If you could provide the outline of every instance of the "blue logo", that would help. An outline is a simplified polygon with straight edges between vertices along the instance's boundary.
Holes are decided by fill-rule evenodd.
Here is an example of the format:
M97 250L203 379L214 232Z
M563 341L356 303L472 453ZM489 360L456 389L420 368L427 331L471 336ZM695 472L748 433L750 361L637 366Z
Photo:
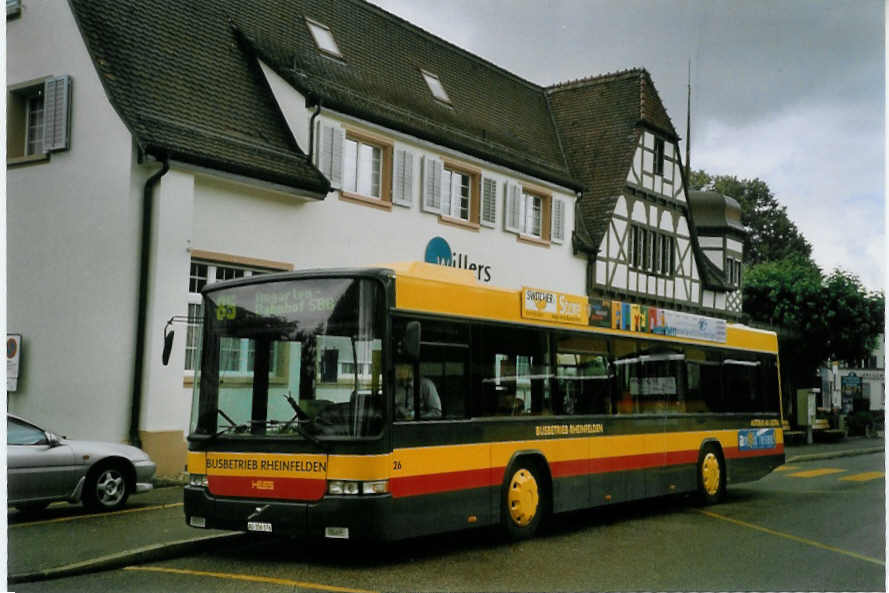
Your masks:
M774 429L748 429L748 430L738 430L738 438L739 450L745 451L746 450L771 449L776 447L775 433Z
M452 252L450 247L446 240L441 237L435 237L428 242L426 248L424 261L429 263L445 265L452 265Z

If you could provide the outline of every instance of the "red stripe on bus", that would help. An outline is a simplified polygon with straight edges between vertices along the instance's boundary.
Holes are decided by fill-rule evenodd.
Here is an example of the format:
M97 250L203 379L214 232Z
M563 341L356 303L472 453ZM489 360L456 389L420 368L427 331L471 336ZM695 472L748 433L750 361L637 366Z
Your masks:
M699 452L695 450L687 450L605 458L570 460L550 463L550 471L554 479L633 470L657 468L663 465L668 466L693 464L697 463ZM453 472L397 478L393 478L390 483L391 494L396 498L439 493L500 485L506 468L496 468ZM775 448L741 451L736 447L729 447L724 449L725 458L733 459L782 454L784 449L782 444L778 444Z
M248 476L223 476L209 475L208 479L210 492L215 495L220 496L301 500L318 500L326 493L326 480L322 479L288 478L275 478Z
M497 469L487 469L482 469L405 477L392 478L390 482L390 490L393 497L403 497L471 489L499 485L502 477L503 468Z

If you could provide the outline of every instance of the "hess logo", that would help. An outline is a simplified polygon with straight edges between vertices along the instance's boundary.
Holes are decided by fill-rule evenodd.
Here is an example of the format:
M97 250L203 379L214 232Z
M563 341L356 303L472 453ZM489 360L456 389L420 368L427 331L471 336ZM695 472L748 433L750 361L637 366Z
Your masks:
M251 487L252 489L268 491L274 490L274 481L270 480L255 480L251 482Z

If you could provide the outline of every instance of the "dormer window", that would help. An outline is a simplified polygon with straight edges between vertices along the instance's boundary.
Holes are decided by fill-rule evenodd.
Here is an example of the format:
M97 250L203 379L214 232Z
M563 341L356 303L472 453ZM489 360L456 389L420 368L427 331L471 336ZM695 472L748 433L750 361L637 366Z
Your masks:
M451 105L451 101L438 76L425 70L420 70L434 98L439 101L448 105Z
M309 29L319 50L323 53L337 58L342 59L343 57L335 41L331 31L327 26L311 19L306 18L306 22Z

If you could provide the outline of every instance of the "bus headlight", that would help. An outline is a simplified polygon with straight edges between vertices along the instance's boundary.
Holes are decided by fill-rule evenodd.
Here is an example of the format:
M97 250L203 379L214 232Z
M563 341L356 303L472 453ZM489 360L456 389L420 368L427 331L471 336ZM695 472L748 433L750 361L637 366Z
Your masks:
M381 494L388 492L388 480L367 481L361 482L357 481L337 480L330 480L328 483L328 494L339 495L355 495L362 494L366 495Z
M198 474L191 473L189 476L189 484L190 486L206 488L208 487L208 478L206 474Z

